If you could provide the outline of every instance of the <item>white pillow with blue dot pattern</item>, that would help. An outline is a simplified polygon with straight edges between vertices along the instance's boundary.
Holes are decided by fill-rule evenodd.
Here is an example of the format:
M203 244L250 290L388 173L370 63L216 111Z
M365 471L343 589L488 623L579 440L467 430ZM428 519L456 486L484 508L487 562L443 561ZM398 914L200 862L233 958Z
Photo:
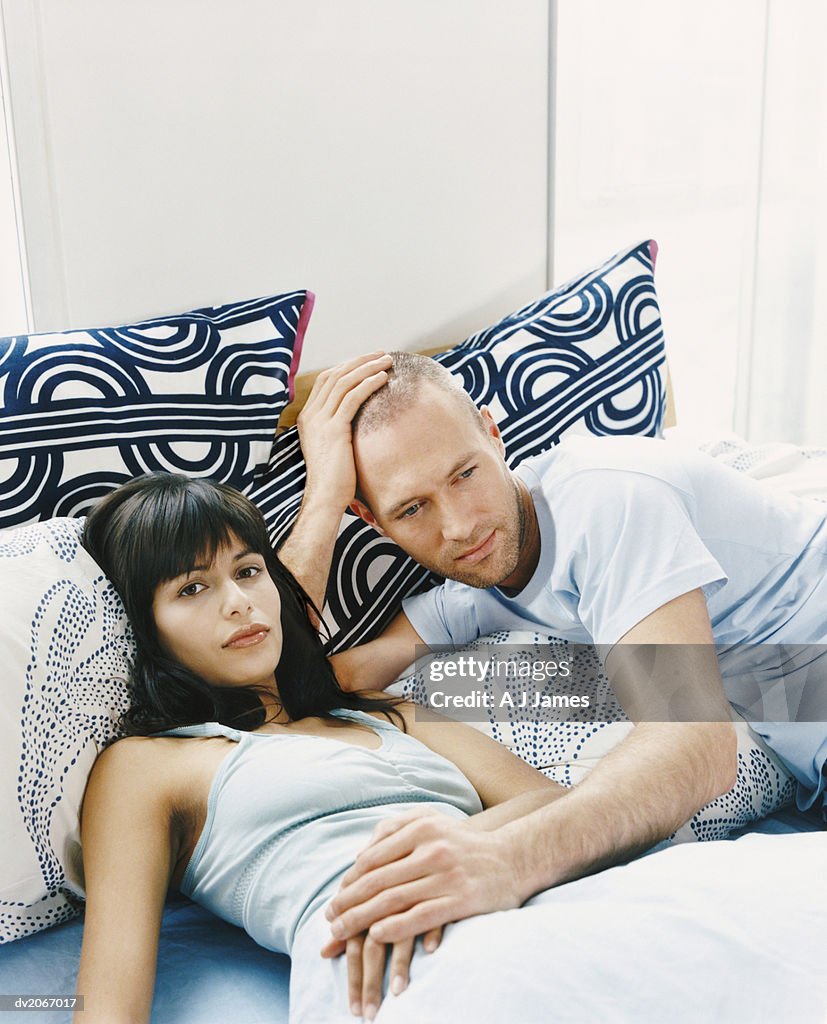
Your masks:
M470 643L462 652L477 653L480 662L489 666L484 679L475 682L475 688L486 695L489 711L439 711L444 715L471 724L495 739L557 783L567 788L580 783L607 753L628 736L633 727L617 701L594 647L583 645L570 645L567 641L540 633L504 630ZM734 831L791 803L795 790L795 779L771 749L741 720L735 722L738 744L736 781L731 790L707 804L669 838L674 842L725 839ZM590 698L586 710L564 712L555 720L553 712L547 712L541 721L530 710L500 710L498 679L508 678L505 662L528 664L543 659L560 664L567 661L572 669L565 691ZM445 683L431 684L428 666L420 661L413 672L397 680L389 691L428 707L430 690L447 688ZM543 692L555 693L560 685L552 680Z
M86 782L97 754L116 737L118 716L127 705L126 682L131 643L121 602L113 587L79 542L83 519L61 518L0 532L0 620L3 624L0 650L2 706L0 724L0 943L22 937L76 915L83 892L79 838L79 813Z

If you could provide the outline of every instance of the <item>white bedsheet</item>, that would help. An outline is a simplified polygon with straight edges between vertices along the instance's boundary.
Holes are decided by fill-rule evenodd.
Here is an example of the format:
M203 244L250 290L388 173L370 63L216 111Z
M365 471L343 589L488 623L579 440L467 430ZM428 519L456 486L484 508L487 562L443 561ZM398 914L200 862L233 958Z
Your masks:
M821 939L827 915L827 887L822 883L827 857L827 832L780 836L752 835L739 840L674 847L537 895L522 909L475 917L448 927L437 954L415 956L409 989L399 997L386 997L376 1024L568 1024L736 1024L823 1024L827 1018L827 976ZM319 971L306 962L316 985L331 985L320 1017L312 1011L313 1000L297 1000L295 1024L345 1024L350 1015L334 1009L344 1001L343 973ZM327 929L321 917L318 937L308 928L306 958Z

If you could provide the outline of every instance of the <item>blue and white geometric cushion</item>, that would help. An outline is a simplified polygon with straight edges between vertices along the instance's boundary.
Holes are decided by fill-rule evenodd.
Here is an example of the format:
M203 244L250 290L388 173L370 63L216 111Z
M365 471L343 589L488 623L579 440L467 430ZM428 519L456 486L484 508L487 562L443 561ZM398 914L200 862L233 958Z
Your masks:
M147 320L135 325L0 339L0 529L50 517L83 515L100 497L135 475L160 469L210 477L246 490L258 467L266 464L279 415L292 396L292 384L313 302L313 294L301 291Z
M649 240L623 251L595 268L434 358L462 380L463 386L477 404L489 406L502 434L509 464L514 467L528 457L542 453L570 434L661 436L666 394L664 337L654 281L657 244Z

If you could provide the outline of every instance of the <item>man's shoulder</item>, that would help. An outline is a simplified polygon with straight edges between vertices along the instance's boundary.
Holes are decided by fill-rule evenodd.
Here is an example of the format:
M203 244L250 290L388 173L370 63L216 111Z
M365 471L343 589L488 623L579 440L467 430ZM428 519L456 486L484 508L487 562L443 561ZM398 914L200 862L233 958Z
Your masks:
M684 450L659 438L628 436L614 437L577 436L563 439L555 448L525 461L516 471L528 482L532 476L545 493L556 492L564 483L598 475L610 485L626 474L643 475L661 480L676 486L685 487L687 482L684 464Z

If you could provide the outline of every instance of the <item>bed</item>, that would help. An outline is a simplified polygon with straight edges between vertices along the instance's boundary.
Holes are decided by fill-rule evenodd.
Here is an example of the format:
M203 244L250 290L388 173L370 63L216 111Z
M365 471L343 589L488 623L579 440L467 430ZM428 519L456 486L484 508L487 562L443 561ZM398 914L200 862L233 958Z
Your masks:
M299 507L305 470L293 421L313 378L296 374L313 304L312 293L296 292L121 327L40 338L0 340L4 427L0 461L0 559L3 565L4 663L8 668L4 706L4 873L0 898L4 943L0 952L0 997L72 995L81 941L82 878L76 818L86 776L98 751L117 736L116 718L126 701L124 678L131 636L106 579L85 562L77 541L80 518L95 499L139 471L169 469L219 477L245 490L263 511L275 545L288 533ZM655 244L642 241L437 356L500 421L512 465L573 432L659 434L669 425L664 341L654 284ZM179 896L170 896L164 914L152 1022L287 1021L289 962L256 946L246 935ZM606 922L622 906L629 950L643 933L624 901L628 876L619 867L581 885L560 914L568 990L581 998L543 1007L537 1020L660 1020L695 1007L678 964L600 982L579 967L612 957L617 934L576 931L580 908L599 899ZM637 869L665 881L660 865L675 863L674 887L699 838L727 840L703 845L711 874L718 856L748 868L760 844L763 869L788 879L817 852L827 856L827 834L819 817L795 812L780 785L767 798L745 749L739 796L703 811L674 842L661 844ZM354 517L343 518L324 613L330 652L370 638L383 629L405 595L431 585L434 579ZM565 743L531 741L493 721L477 723L563 784L576 784L630 726L612 704L597 664L592 679L605 712L599 727L570 732ZM719 954L704 961L703 949L735 949L730 913L697 912L697 894L686 892L663 933L663 947L692 949L712 1010L750 980L744 965L733 976ZM728 436L709 445L710 454L747 473L815 500L827 500L827 451L782 445L757 447ZM815 922L827 918L821 895L806 903L792 894L788 909L764 922L798 967L780 975L774 992L798 992ZM808 993L796 1019L823 1020L827 1009L826 983L810 979ZM69 1021L70 1011L23 1011L29 1020ZM398 692L421 697L416 672L398 681ZM491 644L554 639L499 636Z
M287 1022L289 959L261 949L243 931L224 923L182 896L170 897L164 912L152 1024L250 1024ZM75 920L6 946L0 955L0 994L73 994L81 944L82 921ZM777 870L784 875L795 870L798 853L796 844L802 831L815 836L827 857L826 838L817 819L787 809L733 835L734 842L755 834L772 839ZM649 986L656 1001L659 988L664 1007L678 989L677 979L651 978L641 964L641 977L634 984ZM705 983L712 994L721 981L726 988L737 983L726 961L704 965ZM793 906L779 934L804 928L811 944L812 915L800 916ZM701 939L712 943L713 935L725 936L724 921L704 920ZM683 925L682 943L699 945L697 923L689 916ZM51 1011L41 1019L61 1024L71 1020L70 1012ZM597 936L589 949L582 950L586 962L600 957L600 940ZM651 1017L639 1014L629 1018L604 1016L603 1020L663 1020L659 1012ZM552 1013L537 1020L571 1019L585 1021L596 1019L585 1014L581 1016L555 1018ZM41 1017L28 1010L20 1019L37 1020ZM711 1015L705 1019L735 1021L735 1016L715 1017ZM630 924L625 938L631 943L635 935ZM623 885L619 879L616 890L618 900L623 895ZM808 1018L774 1017L796 1023ZM763 1019L745 1014L743 1020ZM823 1014L808 1019L822 1022ZM791 955L789 944L784 956Z

